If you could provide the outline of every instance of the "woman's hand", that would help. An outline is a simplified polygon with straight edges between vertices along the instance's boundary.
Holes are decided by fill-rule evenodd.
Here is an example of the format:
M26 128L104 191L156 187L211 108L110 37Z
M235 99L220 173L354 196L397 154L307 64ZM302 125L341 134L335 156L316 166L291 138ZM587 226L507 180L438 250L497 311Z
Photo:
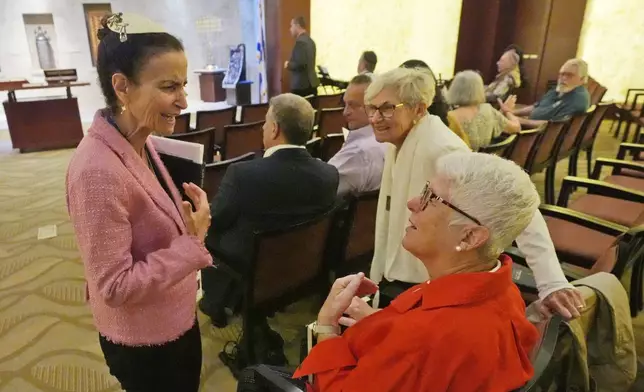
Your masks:
M498 102L500 107L500 111L505 114L506 113L513 113L513 112L515 108L517 98L516 95L511 95L503 102L499 99L497 99Z
M546 318L552 316L553 313L558 313L567 320L570 320L579 317L585 306L584 300L580 292L574 288L563 289L553 292L541 301L537 306L541 314Z
M353 325L364 318L378 311L372 307L366 302L361 298L357 296L353 298L351 303L348 308L343 312L349 316L349 317L344 316L339 319L339 323L344 326L349 327Z
M184 219L187 227L188 233L195 236L203 243L204 243L207 232L210 226L211 219L210 208L206 193L196 185L192 183L184 183L183 187L186 194L192 201L195 207L194 212L190 203L186 201L182 201L183 213Z
M327 298L318 315L318 324L325 325L337 326L342 315L347 309L355 296L363 297L362 296L374 294L378 289L377 284L365 277L363 272L337 279L334 283Z

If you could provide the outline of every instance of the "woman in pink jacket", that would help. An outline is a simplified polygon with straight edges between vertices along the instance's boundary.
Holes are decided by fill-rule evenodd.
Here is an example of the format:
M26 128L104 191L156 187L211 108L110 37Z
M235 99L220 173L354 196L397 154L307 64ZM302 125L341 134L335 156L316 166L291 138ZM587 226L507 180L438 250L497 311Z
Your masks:
M187 62L182 45L176 38L144 19L116 14L104 20L100 30L97 69L107 108L97 112L87 135L79 145L70 163L67 175L67 202L85 269L88 299L107 365L126 391L198 391L201 363L201 341L196 316L197 271L212 264L212 258L202 244L211 221L206 193L194 184L184 184L185 193L192 199L195 209L181 198L168 173L148 138L152 132L162 135L172 134L176 117L186 106L184 87L187 79Z

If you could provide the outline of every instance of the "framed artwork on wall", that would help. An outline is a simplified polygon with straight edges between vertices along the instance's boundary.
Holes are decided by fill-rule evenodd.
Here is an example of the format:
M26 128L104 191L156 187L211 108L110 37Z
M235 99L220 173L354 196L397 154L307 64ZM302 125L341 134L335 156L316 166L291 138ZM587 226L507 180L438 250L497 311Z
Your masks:
M96 66L98 43L97 32L101 25L101 21L104 16L112 13L111 8L111 4L107 3L94 3L90 4L83 4L85 18L90 47L90 52L93 66Z

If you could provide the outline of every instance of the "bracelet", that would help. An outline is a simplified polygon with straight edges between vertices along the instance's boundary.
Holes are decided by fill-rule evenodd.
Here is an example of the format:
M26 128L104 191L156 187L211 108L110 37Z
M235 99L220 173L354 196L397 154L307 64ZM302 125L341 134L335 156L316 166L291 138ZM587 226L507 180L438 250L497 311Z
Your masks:
M329 325L322 325L317 323L317 320L313 325L313 332L317 335L321 334L334 335L340 335L340 327L336 325L337 326Z

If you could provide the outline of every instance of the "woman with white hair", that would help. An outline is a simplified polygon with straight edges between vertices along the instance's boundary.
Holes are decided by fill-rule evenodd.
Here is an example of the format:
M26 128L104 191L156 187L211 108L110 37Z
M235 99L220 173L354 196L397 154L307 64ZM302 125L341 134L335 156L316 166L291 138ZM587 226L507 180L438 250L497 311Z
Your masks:
M365 108L374 129L374 135L379 142L387 142L392 144L386 154L377 211L375 249L370 275L371 279L380 283L382 295L384 286L388 286L385 293L398 293L430 278L419 259L402 247L401 243L410 214L406 207L407 200L418 194L428 178L434 177L437 159L450 153L470 151L463 141L446 127L439 118L427 113L427 106L433 101L435 84L429 73L414 69L397 68L378 76L367 89L365 95ZM562 271L545 223L538 210L525 231L518 236L516 240L534 274L544 312L555 311L568 318L577 317L584 302L579 293L567 281ZM382 304L387 304L387 298L380 298Z
M498 137L503 133L511 134L519 132L521 128L519 120L512 112L516 102L516 96L510 95L503 104L499 99L499 104L505 111L501 113L485 101L485 94L483 80L477 72L470 70L458 72L453 79L447 94L447 102L457 108L449 112L461 125L468 137L471 149L477 151L482 147L489 145L494 138Z
M499 99L503 100L515 89L519 88L522 84L521 79L521 71L520 67L521 59L521 54L518 53L516 48L511 46L505 51L497 62L497 67L498 73L493 82L488 85L485 89L485 94L487 102L494 103Z
M343 316L356 296L368 291L373 284L360 273L336 280L327 299L319 312L316 327L318 342L293 377L315 375L312 387L314 391L491 391L509 391L522 387L534 374L529 355L538 338L538 331L527 319L521 294L513 282L511 258L500 253L530 224L539 204L539 197L528 175L513 162L488 154L459 152L436 159L434 172L420 194L406 203L410 212L401 246L419 260L419 264L432 279L407 290L386 308L377 312L373 310L340 335L338 325L347 321Z

